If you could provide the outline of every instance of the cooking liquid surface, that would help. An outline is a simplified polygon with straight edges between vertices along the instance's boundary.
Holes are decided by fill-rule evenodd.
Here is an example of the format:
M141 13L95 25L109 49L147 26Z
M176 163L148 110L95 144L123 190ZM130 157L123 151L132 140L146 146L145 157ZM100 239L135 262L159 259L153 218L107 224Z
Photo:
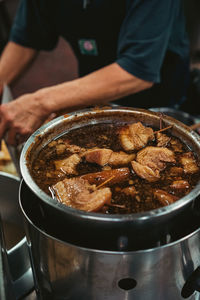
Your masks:
M176 163L168 163L165 169L160 172L160 179L155 182L149 182L146 180L139 177L133 170L130 163L112 168L128 167L130 170L130 176L126 181L109 186L112 192L112 197L111 204L115 204L117 206L104 206L99 212L111 214L124 214L142 212L158 208L162 206L153 194L153 190L157 189L161 189L175 196L179 199L189 193L196 185L200 177L200 173L199 171L194 174L181 174L181 176L175 176L170 172L171 167L184 167L180 165L179 158L184 152L190 152L191 150L177 138L170 135L169 130L163 133L172 138L172 140L177 142L180 147L181 144L182 152L175 152L173 147L170 142L166 147L174 152ZM51 147L47 146L41 150L37 158L30 169L31 174L34 180L40 188L48 194L52 195L49 188L56 183L66 178L71 178L90 173L103 171L105 167L100 166L94 163L90 163L83 159L76 167L77 175L69 175L58 172L55 168L54 161L61 160L70 156L71 152L66 149L66 151L60 155L57 154L55 146ZM90 125L69 131L69 132L61 137L57 142L66 141L73 145L77 145L89 149L96 147L110 149L115 152L124 151L119 141L119 129L126 125L124 124L98 124L94 125ZM170 184L175 180L181 180L186 180L189 184L189 188L185 189L175 189L170 187ZM133 185L137 192L137 193L134 197L121 192L122 189ZM157 146L156 138L154 141L148 142L147 146ZM138 150L126 151L129 154L138 152Z

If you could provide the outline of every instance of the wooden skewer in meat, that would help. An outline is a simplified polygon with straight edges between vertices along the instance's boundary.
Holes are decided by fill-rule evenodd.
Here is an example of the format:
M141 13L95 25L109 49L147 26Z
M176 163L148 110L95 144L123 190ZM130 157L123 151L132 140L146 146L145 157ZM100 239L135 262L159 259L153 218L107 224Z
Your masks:
M88 181L79 177L74 178L65 179L56 183L52 188L56 195L57 200L62 203L70 207L71 207L89 212L93 211L97 211L101 209L106 203L110 203L112 195L110 188L97 189L95 185L91 185Z
M112 176L108 179L106 180L98 186L97 185L97 189L98 189L103 186L107 184L109 182L114 178L114 175Z
M126 207L125 205L113 204L115 203L108 203L110 204L106 204L106 206L115 207L123 209L127 208Z
M154 134L160 133L172 128L173 127L171 124L170 126L163 128L157 131L154 131Z
M137 122L124 127L120 130L119 135L120 142L125 151L129 151L134 150L138 150L146 146L148 142L154 140L154 135L158 133L160 133L174 127L171 125L165 128L160 128L160 130L154 132L152 128L150 127L143 126L142 122Z

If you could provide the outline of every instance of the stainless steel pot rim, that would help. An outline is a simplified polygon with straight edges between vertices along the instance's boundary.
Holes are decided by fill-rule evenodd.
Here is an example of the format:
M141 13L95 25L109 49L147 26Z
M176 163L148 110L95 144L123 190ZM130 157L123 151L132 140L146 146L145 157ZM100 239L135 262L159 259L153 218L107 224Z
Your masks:
M151 252L170 247L175 246L178 244L187 240L196 234L200 229L200 228L197 229L183 237L172 242L168 243L164 245L146 249L138 250L126 251L106 250L102 250L93 248L89 248L72 244L68 242L64 241L62 241L54 236L51 235L44 231L33 223L33 222L30 218L26 213L24 209L20 197L19 203L23 214L28 223L32 226L38 231L42 234L51 239L51 238L57 241L57 242L66 244L77 249L77 248L81 250L86 251L97 253L107 254L122 255L132 255L138 253L146 253Z
M168 113L176 114L178 115L176 116L181 115L186 119L190 119L194 121L194 123L197 118L198 117L195 117L184 111L178 110L174 108L170 107L153 107L148 110L150 110L156 112L162 112L167 114Z
M57 118L42 126L31 135L26 142L22 150L20 158L20 167L23 178L25 182L35 195L41 199L47 204L63 212L63 211L71 215L78 215L82 218L94 220L99 220L111 222L122 222L130 220L132 221L140 219L141 221L146 220L150 218L156 218L182 208L182 207L186 205L193 199L197 197L200 193L200 180L192 191L182 198L174 203L173 204L156 209L141 213L125 214L112 214L108 215L97 213L87 212L75 209L67 206L58 202L41 190L38 186L33 180L29 172L26 161L26 154L30 146L35 142L36 138L44 136L46 132L52 129L65 120L69 122L77 116L95 115L99 111L85 109L84 110L76 111L63 116ZM152 114L152 116L157 116L159 119L159 114L156 112L135 108L120 107L110 109L106 107L105 113L114 112L133 112L144 113ZM164 116L169 120L174 121L182 127L185 132L189 129L186 125L175 119L169 116ZM195 132L191 130L190 133L191 137L198 141L200 146L200 136Z

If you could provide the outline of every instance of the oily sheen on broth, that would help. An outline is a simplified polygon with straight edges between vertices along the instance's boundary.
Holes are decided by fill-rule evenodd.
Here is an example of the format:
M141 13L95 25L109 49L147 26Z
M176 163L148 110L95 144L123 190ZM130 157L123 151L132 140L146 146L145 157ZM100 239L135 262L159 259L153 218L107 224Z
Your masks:
M41 150L34 162L30 171L34 180L41 189L61 202L67 205L78 209L109 214L124 214L142 212L169 205L186 195L194 188L200 177L199 164L193 152L179 139L170 134L170 129L161 132L138 122L131 124L101 123L70 130L67 134L51 142Z

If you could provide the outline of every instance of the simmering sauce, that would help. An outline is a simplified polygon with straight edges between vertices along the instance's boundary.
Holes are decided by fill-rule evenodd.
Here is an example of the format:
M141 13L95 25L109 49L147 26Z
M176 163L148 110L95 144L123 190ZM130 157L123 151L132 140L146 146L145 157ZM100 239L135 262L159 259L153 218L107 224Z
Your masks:
M110 191L111 199L104 203L99 209L95 209L97 212L109 214L124 214L142 212L158 208L172 203L183 197L191 191L196 185L200 177L200 172L199 163L193 152L180 139L170 135L170 129L158 133L152 128L153 135L150 131L148 138L146 138L146 132L142 135L140 131L134 133L135 127L129 127L125 124L112 124L106 123L100 124L90 125L71 130L60 138L52 142L43 148L34 162L30 170L32 177L39 187L48 194L54 197L57 196L54 188L57 183L70 178L79 178L83 175L97 173L90 184L95 184L95 188L99 190L107 187ZM128 170L128 175L124 176L122 180L116 180L111 170ZM117 162L113 160L116 154L130 155L127 163L119 159ZM100 172L106 172L109 174L102 180ZM112 159L106 157L113 154ZM90 151L96 150L91 155ZM89 151L89 155L84 153ZM70 161L65 160L70 157ZM69 183L74 185L73 181ZM89 198L83 201L89 201Z

